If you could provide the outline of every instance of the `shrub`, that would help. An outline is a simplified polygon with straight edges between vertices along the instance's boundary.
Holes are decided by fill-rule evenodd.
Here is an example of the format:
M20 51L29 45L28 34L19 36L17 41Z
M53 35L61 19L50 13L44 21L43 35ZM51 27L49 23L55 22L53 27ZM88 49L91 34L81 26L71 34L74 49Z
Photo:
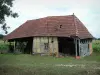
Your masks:
M6 41L4 44L4 41L0 40L0 53L7 53L8 51L8 43Z
M95 40L97 41L93 41L93 51L96 52L100 52L100 40Z
M0 50L7 50L8 49L8 45L4 44L6 45L2 44L4 45L0 45Z

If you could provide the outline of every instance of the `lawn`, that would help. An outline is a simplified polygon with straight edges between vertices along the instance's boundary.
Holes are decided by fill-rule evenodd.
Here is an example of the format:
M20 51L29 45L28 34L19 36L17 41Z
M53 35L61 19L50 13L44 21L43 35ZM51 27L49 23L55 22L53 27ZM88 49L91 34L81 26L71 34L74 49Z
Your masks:
M74 57L70 57L58 58L51 56L44 56L36 55L20 54L0 54L0 75L100 75L100 41L96 40L97 41L93 41L93 45L94 53L90 56L85 57L80 59L75 59ZM5 44L1 39L0 44L0 48L1 52L8 49L8 45L7 41Z
M76 59L72 57L58 58L50 56L44 56L36 55L20 54L19 55L13 54L0 54L0 75L100 75L100 55L96 53L95 53L91 56L85 57L80 59Z

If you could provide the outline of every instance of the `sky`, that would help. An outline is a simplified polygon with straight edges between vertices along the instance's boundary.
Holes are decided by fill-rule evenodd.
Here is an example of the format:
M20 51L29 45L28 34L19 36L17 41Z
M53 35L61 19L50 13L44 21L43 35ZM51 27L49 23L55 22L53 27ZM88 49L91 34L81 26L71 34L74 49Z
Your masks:
M15 0L13 3L12 11L13 9L13 11L18 13L19 15L19 17L17 18L6 17L6 21L8 25L9 27L10 25L9 33L11 32L18 27L28 20L40 18L48 16L55 16L66 15L64 16L68 15L72 15L74 13L83 23L87 28L91 34L95 37L99 38L100 36L100 31L99 33L100 25L100 9L99 11L100 4L100 0ZM4 33L4 31L0 30L0 33Z

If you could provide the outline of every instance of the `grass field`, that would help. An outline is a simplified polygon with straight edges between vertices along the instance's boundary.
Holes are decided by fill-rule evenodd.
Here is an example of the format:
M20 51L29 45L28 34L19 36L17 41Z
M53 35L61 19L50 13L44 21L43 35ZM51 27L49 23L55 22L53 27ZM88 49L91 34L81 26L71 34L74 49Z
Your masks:
M95 53L91 56L86 57L79 59L79 60L72 57L58 58L50 56L41 56L37 55L33 56L33 55L22 54L18 55L10 54L0 54L0 75L100 75L100 54Z
M96 40L97 41L93 41L93 45L94 53L90 56L85 57L78 60L73 57L58 58L50 56L44 56L36 55L20 54L0 54L0 75L100 75L100 49L99 45L100 47L100 42ZM3 50L7 50L8 46L8 44L3 42L4 41L0 41L0 48Z

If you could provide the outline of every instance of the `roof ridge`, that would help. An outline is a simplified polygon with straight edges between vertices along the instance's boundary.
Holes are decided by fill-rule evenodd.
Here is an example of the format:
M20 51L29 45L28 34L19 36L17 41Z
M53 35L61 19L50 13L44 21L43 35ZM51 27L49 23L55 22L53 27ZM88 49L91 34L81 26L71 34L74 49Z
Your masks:
M78 28L76 24L76 17L73 12L73 17L75 29L75 36L78 36L79 32L78 33Z

